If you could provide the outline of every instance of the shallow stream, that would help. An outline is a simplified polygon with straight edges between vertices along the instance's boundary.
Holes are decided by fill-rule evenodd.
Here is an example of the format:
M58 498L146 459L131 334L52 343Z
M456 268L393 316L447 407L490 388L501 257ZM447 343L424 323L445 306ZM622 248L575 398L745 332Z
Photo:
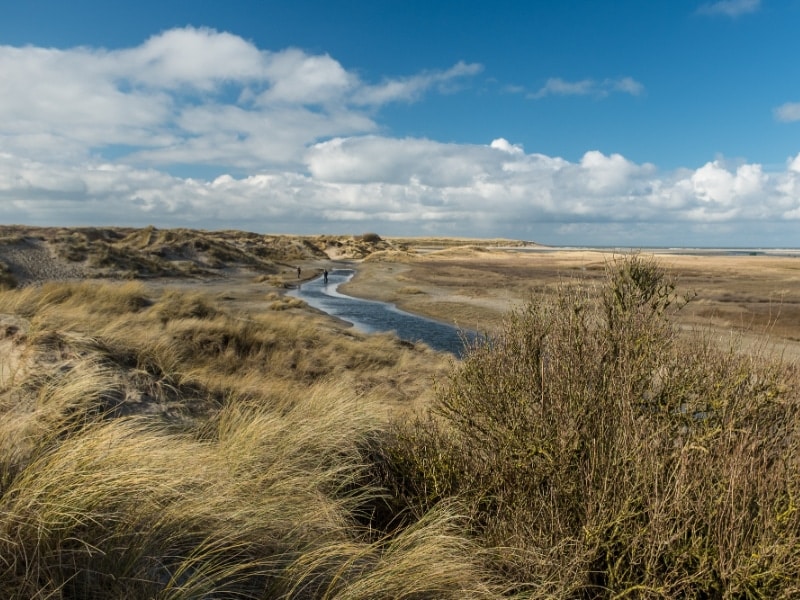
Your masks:
M464 347L461 333L454 327L428 318L402 311L392 304L355 298L338 292L338 286L350 280L356 272L351 269L336 269L329 272L327 283L322 277L303 283L299 288L289 291L288 295L302 299L311 306L317 309L350 323L360 331L367 333L383 331L394 331L399 338L411 342L422 342L437 350L450 352L460 357L463 353ZM464 332L469 339L474 336L469 332Z

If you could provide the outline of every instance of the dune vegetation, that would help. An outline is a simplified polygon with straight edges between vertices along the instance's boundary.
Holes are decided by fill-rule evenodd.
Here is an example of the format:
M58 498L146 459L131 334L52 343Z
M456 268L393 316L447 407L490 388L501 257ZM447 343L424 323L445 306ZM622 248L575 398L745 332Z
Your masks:
M800 595L800 464L800 400L796 367L755 352L747 355L677 331L672 318L685 301L656 261L636 255L609 264L605 278L592 288L563 281L560 294L536 298L509 314L500 330L475 343L461 362L385 334L368 336L329 326L328 321L266 297L264 311L242 315L204 292L149 287L139 282L61 282L0 291L0 413L0 598L184 598L791 598Z
M235 230L211 231L192 229L172 229L112 227L87 227L79 228L33 227L18 225L0 225L0 290L41 280L78 278L151 279L160 277L179 278L199 278L218 275L241 269L250 270L279 281L281 273L292 273L299 262L336 258L360 259L375 252L397 250L405 245L388 241L373 233L351 236L318 235L314 236L267 235Z
M527 598L792 598L800 595L800 516L796 507L800 483L800 400L796 367L764 354L742 354L734 338L727 349L702 334L686 335L671 322L688 298L675 294L675 286L656 261L634 255L611 265L599 290L563 282L554 302L532 302L508 316L501 333L475 348L439 387L429 415L395 428L391 454L382 471L397 506L418 516L443 503L456 502L467 517L471 536L491 553L491 563L515 591Z
M0 446L0 598L93 598L320 597L327 593L368 597L394 577L394 585L417 586L455 596L470 579L479 592L485 585L446 513L389 540L369 529L368 514L385 492L365 481L364 447L385 428L391 411L404 411L430 394L428 379L446 367L447 359L424 347L412 348L389 336L367 336L327 328L322 318L267 310L248 319L225 312L213 298L169 289L155 297L140 283L49 283L1 293L0 304L5 363L2 367ZM454 554L452 564L417 559L433 551Z

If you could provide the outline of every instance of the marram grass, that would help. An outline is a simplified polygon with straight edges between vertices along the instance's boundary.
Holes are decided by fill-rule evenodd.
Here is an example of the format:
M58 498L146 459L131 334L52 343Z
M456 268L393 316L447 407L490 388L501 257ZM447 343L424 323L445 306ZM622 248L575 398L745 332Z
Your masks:
M489 587L461 538L443 520L423 525L438 563L416 566L423 578L403 581L408 566L393 573L383 555L413 564L425 549L425 539L412 545L387 539L378 545L369 527L370 508L387 492L369 482L363 451L366 441L387 427L387 405L375 376L396 379L395 369L434 373L430 366L447 362L426 348L413 353L390 340L377 359L363 336L338 336L305 319L269 313L254 320L224 314L208 298L171 292L150 299L141 286L80 283L19 290L0 296L2 310L28 320L24 333L8 345L22 365L2 392L0 436L0 598L311 598L309 590L348 589L348 597L370 597L377 589L396 590L400 597L487 597ZM413 401L416 385L389 398L389 405ZM341 569L356 554L370 559L356 570ZM362 579L361 589L348 579Z
M231 314L202 293L153 292L141 284L55 284L0 293L0 313L10 314L1 344L7 356L0 397L0 598L25 598L347 598L792 598L800 595L800 468L800 417L796 368L759 355L748 356L676 330L670 316L683 303L657 264L637 255L609 265L605 283L593 291L564 283L559 295L535 299L508 316L505 328L474 345L460 363L422 347L408 348L389 335L366 336L333 328L325 320L291 310ZM411 408L429 407L415 418Z

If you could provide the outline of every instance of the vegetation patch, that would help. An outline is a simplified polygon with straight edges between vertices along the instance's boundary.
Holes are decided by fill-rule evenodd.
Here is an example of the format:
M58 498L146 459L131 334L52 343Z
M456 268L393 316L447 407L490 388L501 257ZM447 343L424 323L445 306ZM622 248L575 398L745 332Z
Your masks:
M272 310L283 310L295 308L302 308L307 306L306 302L298 298L283 296L276 300L270 303L269 308Z
M399 423L384 453L382 481L393 490L390 514L424 515L438 507L459 504L469 517L469 533L492 557L489 561L516 592L528 597L684 597L789 598L800 592L800 516L794 504L800 487L800 401L796 368L721 349L701 337L679 338L669 319L682 302L663 270L651 260L633 257L612 266L601 289L565 287L554 303L533 301L509 316L501 333L477 344L439 387L429 415L411 423Z
M800 580L800 400L797 367L720 347L702 336L681 334L673 323L687 300L657 262L634 254L608 265L603 277L576 284L566 281L508 314L500 331L475 341L462 362L387 334L366 336L306 311L270 310L269 303L291 304L294 299L258 290L264 305L248 314L235 313L210 295L117 282L52 283L0 292L0 349L4 354L0 391L0 598L412 598L419 600L478 598L795 598ZM152 231L127 240L144 248L183 240ZM125 237L93 230L87 238L118 242Z
M4 261L0 261L0 290L5 290L14 288L19 284L11 269Z
M414 286L406 286L404 287L398 288L397 293L405 295L415 295L424 294L425 292L419 288Z

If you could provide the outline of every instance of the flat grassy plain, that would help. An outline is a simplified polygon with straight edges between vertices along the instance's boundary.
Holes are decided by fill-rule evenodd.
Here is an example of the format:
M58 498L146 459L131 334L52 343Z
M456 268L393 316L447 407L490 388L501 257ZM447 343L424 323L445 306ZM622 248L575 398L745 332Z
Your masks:
M183 230L9 228L0 235L0 264L5 290L0 292L0 598L143 598L409 598L792 598L800 596L800 385L796 355L799 258L763 256L635 255L528 247L504 240L382 240L378 235L297 237ZM363 335L285 295L285 289L335 266L357 266L349 291L492 334L461 361L387 334Z
M355 278L341 290L362 297L395 303L401 308L479 331L497 329L507 312L535 297L540 300L561 293L561 284L592 286L604 279L607 265L624 254L620 251L604 251L550 248L535 246L507 248L502 240L481 247L478 240L453 242L446 246L442 240L402 240L410 247L418 249L418 253L375 253L362 263ZM715 333L721 339L735 337L739 343L749 348L767 342L793 359L800 359L800 251L773 254L768 253L729 255L721 251L701 250L691 253L652 249L641 254L655 257L676 282L678 293L690 296L693 300L673 318L683 328L701 328Z

